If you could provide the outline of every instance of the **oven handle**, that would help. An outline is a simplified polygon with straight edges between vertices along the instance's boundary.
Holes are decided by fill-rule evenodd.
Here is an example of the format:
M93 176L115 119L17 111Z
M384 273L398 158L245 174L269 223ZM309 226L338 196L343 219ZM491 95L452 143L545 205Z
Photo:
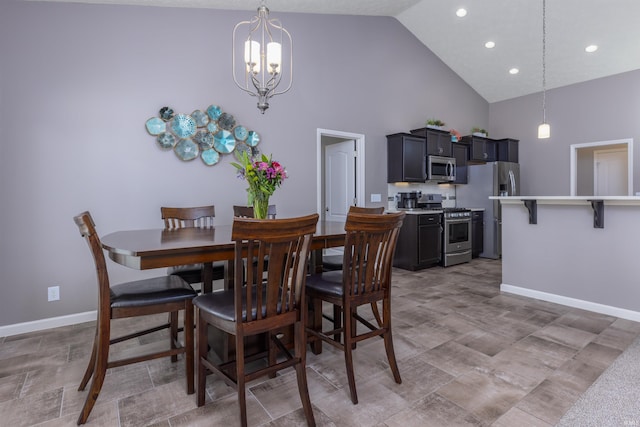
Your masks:
M471 250L466 250L461 252L457 252L447 253L450 255L466 255L472 252Z
M444 221L446 223L458 223L471 222L471 219L467 217L468 218L445 218Z

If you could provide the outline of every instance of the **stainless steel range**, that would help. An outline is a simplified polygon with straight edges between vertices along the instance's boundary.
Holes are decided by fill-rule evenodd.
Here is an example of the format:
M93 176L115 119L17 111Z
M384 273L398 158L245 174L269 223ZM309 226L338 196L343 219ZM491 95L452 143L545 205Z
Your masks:
M442 208L442 196L439 194L425 194L420 197L417 204L419 208L427 210L441 211L443 231L442 236L442 265L445 267L472 261L472 244L471 237L472 233L471 210L464 208Z
M443 253L442 262L444 267L472 261L471 222L471 210L463 208L443 208Z

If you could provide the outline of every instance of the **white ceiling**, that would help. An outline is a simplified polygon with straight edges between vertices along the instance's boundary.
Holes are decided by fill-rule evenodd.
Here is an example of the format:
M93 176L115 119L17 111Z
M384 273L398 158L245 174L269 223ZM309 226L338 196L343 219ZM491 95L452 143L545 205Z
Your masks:
M542 83L542 0L267 0L266 4L274 15L280 12L394 16L464 80L489 102L495 102L541 91ZM633 70L640 69L640 0L546 0L547 20L547 89L558 87ZM242 10L255 10L260 3L256 0L49 0L91 3L130 4L153 6L169 6ZM461 6L469 11L465 18L457 18L454 13ZM590 44L596 44L600 47L595 53L587 54L583 49ZM486 49L483 44L490 39L497 44L494 49ZM519 75L510 75L508 70L514 67L520 68Z

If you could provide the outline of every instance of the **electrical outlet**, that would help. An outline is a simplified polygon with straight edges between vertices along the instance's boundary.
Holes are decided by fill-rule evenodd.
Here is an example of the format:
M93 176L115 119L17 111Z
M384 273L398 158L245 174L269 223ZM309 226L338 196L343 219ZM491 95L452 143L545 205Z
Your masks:
M52 286L48 288L48 301L56 301L60 299L60 287L58 286Z

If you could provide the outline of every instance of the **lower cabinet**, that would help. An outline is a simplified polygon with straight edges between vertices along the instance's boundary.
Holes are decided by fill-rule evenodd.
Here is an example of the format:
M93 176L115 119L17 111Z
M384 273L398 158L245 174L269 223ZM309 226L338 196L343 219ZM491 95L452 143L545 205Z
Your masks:
M414 271L438 264L441 260L442 245L441 238L442 231L441 222L441 214L407 214L399 234L393 263L394 267L402 268L408 270Z
M483 232L484 218L484 211L472 211L472 258L477 258L483 250L484 240Z

